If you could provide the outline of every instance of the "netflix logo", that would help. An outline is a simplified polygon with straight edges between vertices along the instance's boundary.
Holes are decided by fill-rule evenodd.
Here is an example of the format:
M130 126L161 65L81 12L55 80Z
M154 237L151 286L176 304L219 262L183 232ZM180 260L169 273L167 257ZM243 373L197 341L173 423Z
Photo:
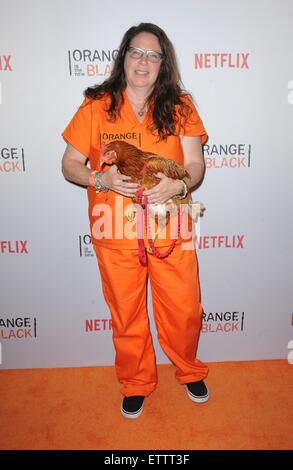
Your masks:
M11 63L11 55L0 55L0 71L3 72L11 72L13 71Z
M249 53L195 53L195 69L218 68L224 68L245 69L249 69L249 65L248 61L249 57Z
M201 236L197 242L195 246L199 249L244 249L244 235L211 235L209 236Z
M28 248L27 243L28 245L28 240L7 241L0 240L0 255L3 254L29 254L28 252Z
M108 331L112 331L112 320L110 319L100 319L96 318L94 319L88 319L86 320L85 329L86 332L93 332Z

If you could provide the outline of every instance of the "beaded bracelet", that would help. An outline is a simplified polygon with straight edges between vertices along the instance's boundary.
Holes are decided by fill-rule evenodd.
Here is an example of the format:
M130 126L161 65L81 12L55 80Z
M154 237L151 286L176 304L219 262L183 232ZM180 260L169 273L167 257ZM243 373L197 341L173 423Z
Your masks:
M97 193L101 192L99 191L107 192L109 188L103 184L102 179L103 171L94 171L90 173L89 180L89 185L94 187L95 188Z
M102 182L103 171L96 171L94 174L94 184L97 193L101 191L106 192L107 192L109 188Z

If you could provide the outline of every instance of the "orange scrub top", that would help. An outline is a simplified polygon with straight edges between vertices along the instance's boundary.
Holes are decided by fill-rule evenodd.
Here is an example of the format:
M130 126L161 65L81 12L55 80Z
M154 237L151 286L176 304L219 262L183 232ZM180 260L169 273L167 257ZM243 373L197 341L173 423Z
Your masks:
M192 112L184 126L180 125L180 117L178 113L179 121L176 127L176 135L169 136L166 140L158 142L158 134L150 131L151 117L148 113L142 123L138 120L124 90L123 94L124 100L120 113L115 122L109 121L107 110L110 100L108 96L97 100L85 99L62 134L65 140L89 159L91 170L108 170L107 164L100 168L100 152L101 144L107 144L114 140L122 140L138 147L142 150L172 159L182 166L184 161L183 151L179 135L192 136L200 136L203 144L207 139L207 134L202 122L192 102L185 95L184 100L191 106ZM101 192L96 193L95 188L88 186L88 205L92 244L120 249L138 249L136 218L134 223L128 220L124 212L126 206L133 203L132 199L110 190L106 193ZM170 245L172 239L177 237L177 223L161 232L155 242L155 246L159 247ZM178 238L177 243L185 242L192 239L182 235ZM186 226L190 231L190 216Z

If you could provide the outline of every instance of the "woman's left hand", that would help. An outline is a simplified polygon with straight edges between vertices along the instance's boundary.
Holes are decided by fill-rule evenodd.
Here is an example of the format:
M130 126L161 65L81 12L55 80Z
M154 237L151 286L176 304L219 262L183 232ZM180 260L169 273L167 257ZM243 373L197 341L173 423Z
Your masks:
M165 202L180 192L181 186L182 186L179 180L175 180L166 176L163 172L159 172L153 175L161 179L161 181L155 186L149 189L143 191L143 195L148 196L148 202L154 204L161 204Z

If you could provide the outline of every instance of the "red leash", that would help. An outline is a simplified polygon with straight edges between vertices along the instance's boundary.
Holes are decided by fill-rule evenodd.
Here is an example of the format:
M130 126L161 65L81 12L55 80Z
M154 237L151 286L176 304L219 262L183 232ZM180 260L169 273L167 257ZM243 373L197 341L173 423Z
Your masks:
M144 202L142 194L145 188L140 188L136 191L137 197L138 210L137 219L138 241L138 249L139 259L142 264L145 265L147 264L147 258L146 251L144 243L143 224L143 209L145 212L145 224L148 242L153 254L158 258L162 259L168 257L174 249L177 239L174 239L171 244L168 248L166 252L160 252L155 246L151 236L151 233L147 207L148 205L148 197L144 195ZM180 235L180 229L181 223L180 210L178 207L177 212L178 221L177 228L177 237L181 236Z
M145 266L146 264L147 266L147 259L146 250L144 244L143 222L143 212L142 197L142 193L144 190L144 188L140 188L136 191L137 197L137 205L138 209L137 216L137 220L138 242L138 253L140 262Z

